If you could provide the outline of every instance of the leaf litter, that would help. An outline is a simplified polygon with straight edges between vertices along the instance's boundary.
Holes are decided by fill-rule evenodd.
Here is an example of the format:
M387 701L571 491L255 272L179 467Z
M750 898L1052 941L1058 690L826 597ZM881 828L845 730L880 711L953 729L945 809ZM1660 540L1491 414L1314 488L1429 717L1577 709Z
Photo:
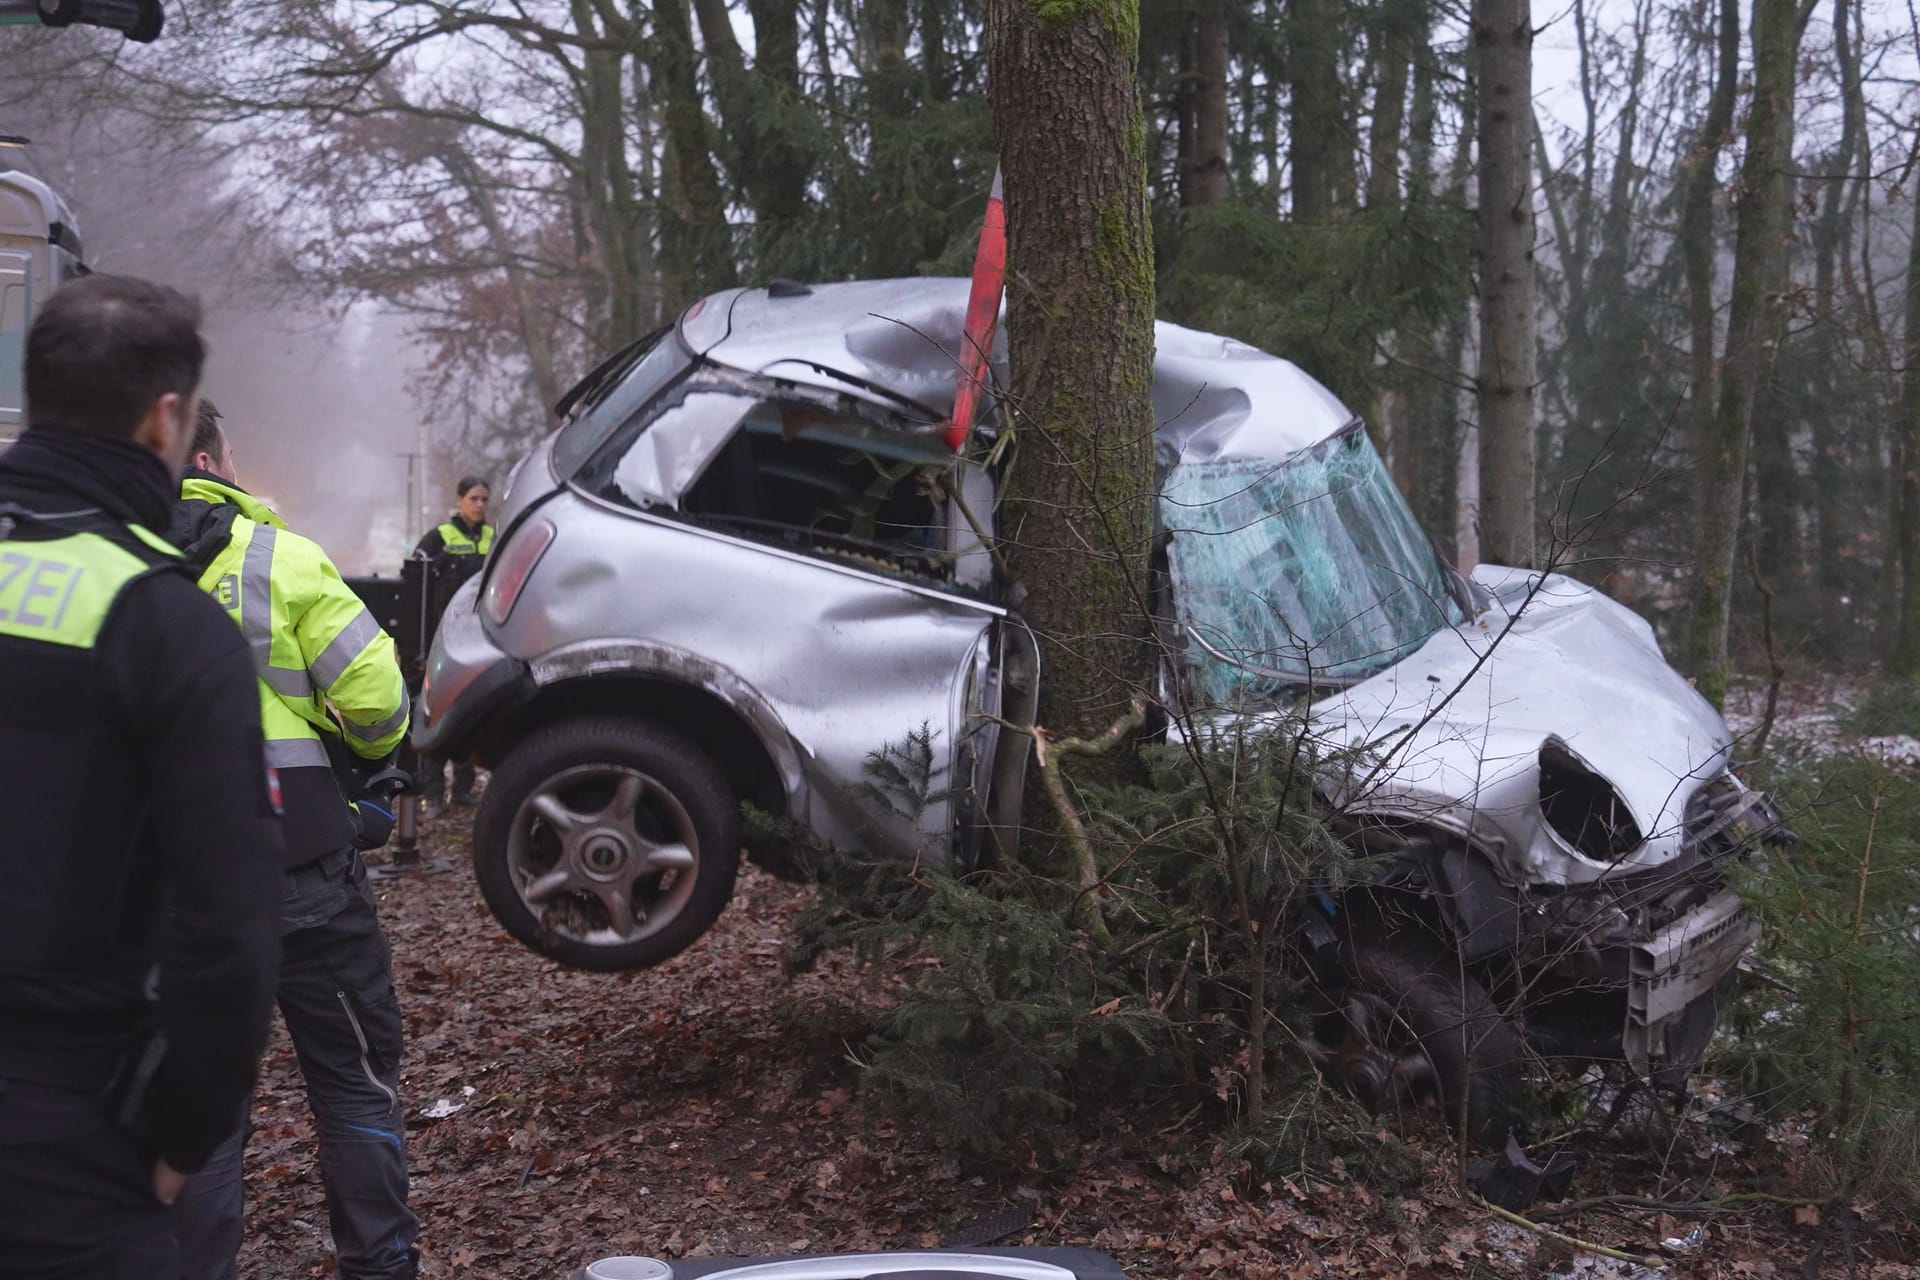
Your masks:
M1134 1280L1196 1278L1657 1276L1724 1278L1800 1275L1820 1218L1779 1206L1663 1232L1655 1216L1599 1209L1553 1222L1556 1230L1642 1254L1672 1245L1658 1271L1603 1259L1497 1219L1454 1189L1459 1156L1432 1127L1401 1132L1429 1167L1420 1196L1384 1195L1335 1170L1258 1182L1206 1132L1135 1112L1092 1116L1056 1167L997 1178L965 1168L916 1127L861 1091L852 1059L864 1020L911 961L888 974L834 954L797 976L782 972L781 937L810 892L748 868L721 924L686 953L649 972L599 975L557 967L516 945L487 914L466 864L467 833L456 817L423 823L424 855L453 857L454 872L377 882L408 1039L401 1081L423 1276L559 1280L594 1258L622 1253L692 1258L932 1247L998 1213L1029 1225L1000 1244L1079 1245L1114 1253ZM276 1027L257 1090L247 1164L248 1228L240 1272L264 1280L334 1275L311 1124L290 1043ZM1655 1196L1686 1181L1639 1155L1588 1155L1573 1194ZM1824 1255L1830 1268L1845 1254L1858 1275L1920 1277L1920 1240L1882 1227ZM1770 1141L1746 1158L1708 1157L1716 1186L1759 1185L1776 1176L1792 1145Z

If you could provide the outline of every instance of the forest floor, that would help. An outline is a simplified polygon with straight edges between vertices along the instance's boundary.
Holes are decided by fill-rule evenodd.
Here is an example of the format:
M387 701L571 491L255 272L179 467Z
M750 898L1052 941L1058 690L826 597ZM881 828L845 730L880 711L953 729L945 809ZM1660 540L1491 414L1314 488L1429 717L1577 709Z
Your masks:
M849 1055L867 1009L897 975L831 955L814 970L789 977L780 964L784 929L809 892L749 869L722 924L688 952L656 970L614 976L562 970L514 944L487 914L467 865L465 813L425 825L423 849L450 869L377 882L409 1038L403 1082L424 1275L558 1280L597 1256L723 1257L930 1246L997 1213L1027 1224L1000 1243L1086 1246L1115 1254L1131 1277L1617 1277L1920 1276L1920 1241L1871 1204L1803 1206L1752 1200L1710 1215L1609 1201L1623 1194L1675 1201L1775 1188L1810 1159L1804 1135L1781 1127L1738 1150L1696 1116L1657 1153L1643 1140L1587 1138L1572 1194L1590 1207L1535 1210L1562 1231L1645 1260L1615 1261L1503 1220L1458 1190L1457 1159L1437 1126L1397 1125L1421 1165L1411 1190L1393 1195L1347 1175L1337 1160L1320 1174L1253 1182L1194 1113L1091 1116L1058 1164L1016 1180L978 1177L858 1088ZM275 1280L333 1271L309 1119L290 1047L278 1031L264 1066L248 1160L249 1228L241 1274Z

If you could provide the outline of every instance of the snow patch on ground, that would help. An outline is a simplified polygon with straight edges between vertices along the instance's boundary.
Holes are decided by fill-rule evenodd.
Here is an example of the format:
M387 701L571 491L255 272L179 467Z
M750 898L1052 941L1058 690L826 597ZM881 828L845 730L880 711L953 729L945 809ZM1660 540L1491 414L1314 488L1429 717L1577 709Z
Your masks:
M1848 716L1870 691L1870 679L1857 676L1833 676L1782 684L1767 754L1789 746L1816 757L1858 752L1889 765L1920 769L1920 737L1908 734L1856 737L1844 728ZM1748 758L1765 718L1768 689L1764 682L1729 689L1724 716L1740 743L1735 750L1736 758Z

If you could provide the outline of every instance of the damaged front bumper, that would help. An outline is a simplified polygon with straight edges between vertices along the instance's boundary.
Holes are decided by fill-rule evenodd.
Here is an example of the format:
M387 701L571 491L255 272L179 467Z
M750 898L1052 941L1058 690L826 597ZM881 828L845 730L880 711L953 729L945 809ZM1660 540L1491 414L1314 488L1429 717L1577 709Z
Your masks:
M1641 1072L1652 1071L1657 1063L1673 1063L1698 1051L1687 1041L1698 1002L1709 999L1759 935L1760 923L1731 889L1724 889L1645 940L1633 942L1628 950L1627 1008L1621 1043L1627 1061Z
M1766 843L1791 843L1794 837L1766 795L1747 788L1729 772L1702 787L1688 807L1683 853L1667 866L1604 877L1585 885L1521 890L1520 965L1536 977L1528 1010L1529 1035L1546 1051L1575 1059L1623 1060L1642 1073L1675 1086L1699 1063L1716 1024L1723 985L1760 934L1760 924L1727 882L1727 867Z

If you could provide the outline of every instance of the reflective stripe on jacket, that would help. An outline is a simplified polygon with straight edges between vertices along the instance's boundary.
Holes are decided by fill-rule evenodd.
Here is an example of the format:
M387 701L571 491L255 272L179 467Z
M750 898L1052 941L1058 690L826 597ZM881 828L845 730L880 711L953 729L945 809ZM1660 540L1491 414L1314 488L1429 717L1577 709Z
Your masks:
M201 477L183 483L182 499L229 504L238 509L226 545L203 568L198 582L232 615L249 643L262 687L262 718L268 763L280 767L329 766L325 742L339 736L356 756L375 761L399 747L408 725L408 698L393 642L315 542L288 531L283 520L251 495Z
M437 526L445 553L452 555L472 555L485 556L490 552L493 541L493 525L481 524L477 540L468 537L457 522L448 521Z

